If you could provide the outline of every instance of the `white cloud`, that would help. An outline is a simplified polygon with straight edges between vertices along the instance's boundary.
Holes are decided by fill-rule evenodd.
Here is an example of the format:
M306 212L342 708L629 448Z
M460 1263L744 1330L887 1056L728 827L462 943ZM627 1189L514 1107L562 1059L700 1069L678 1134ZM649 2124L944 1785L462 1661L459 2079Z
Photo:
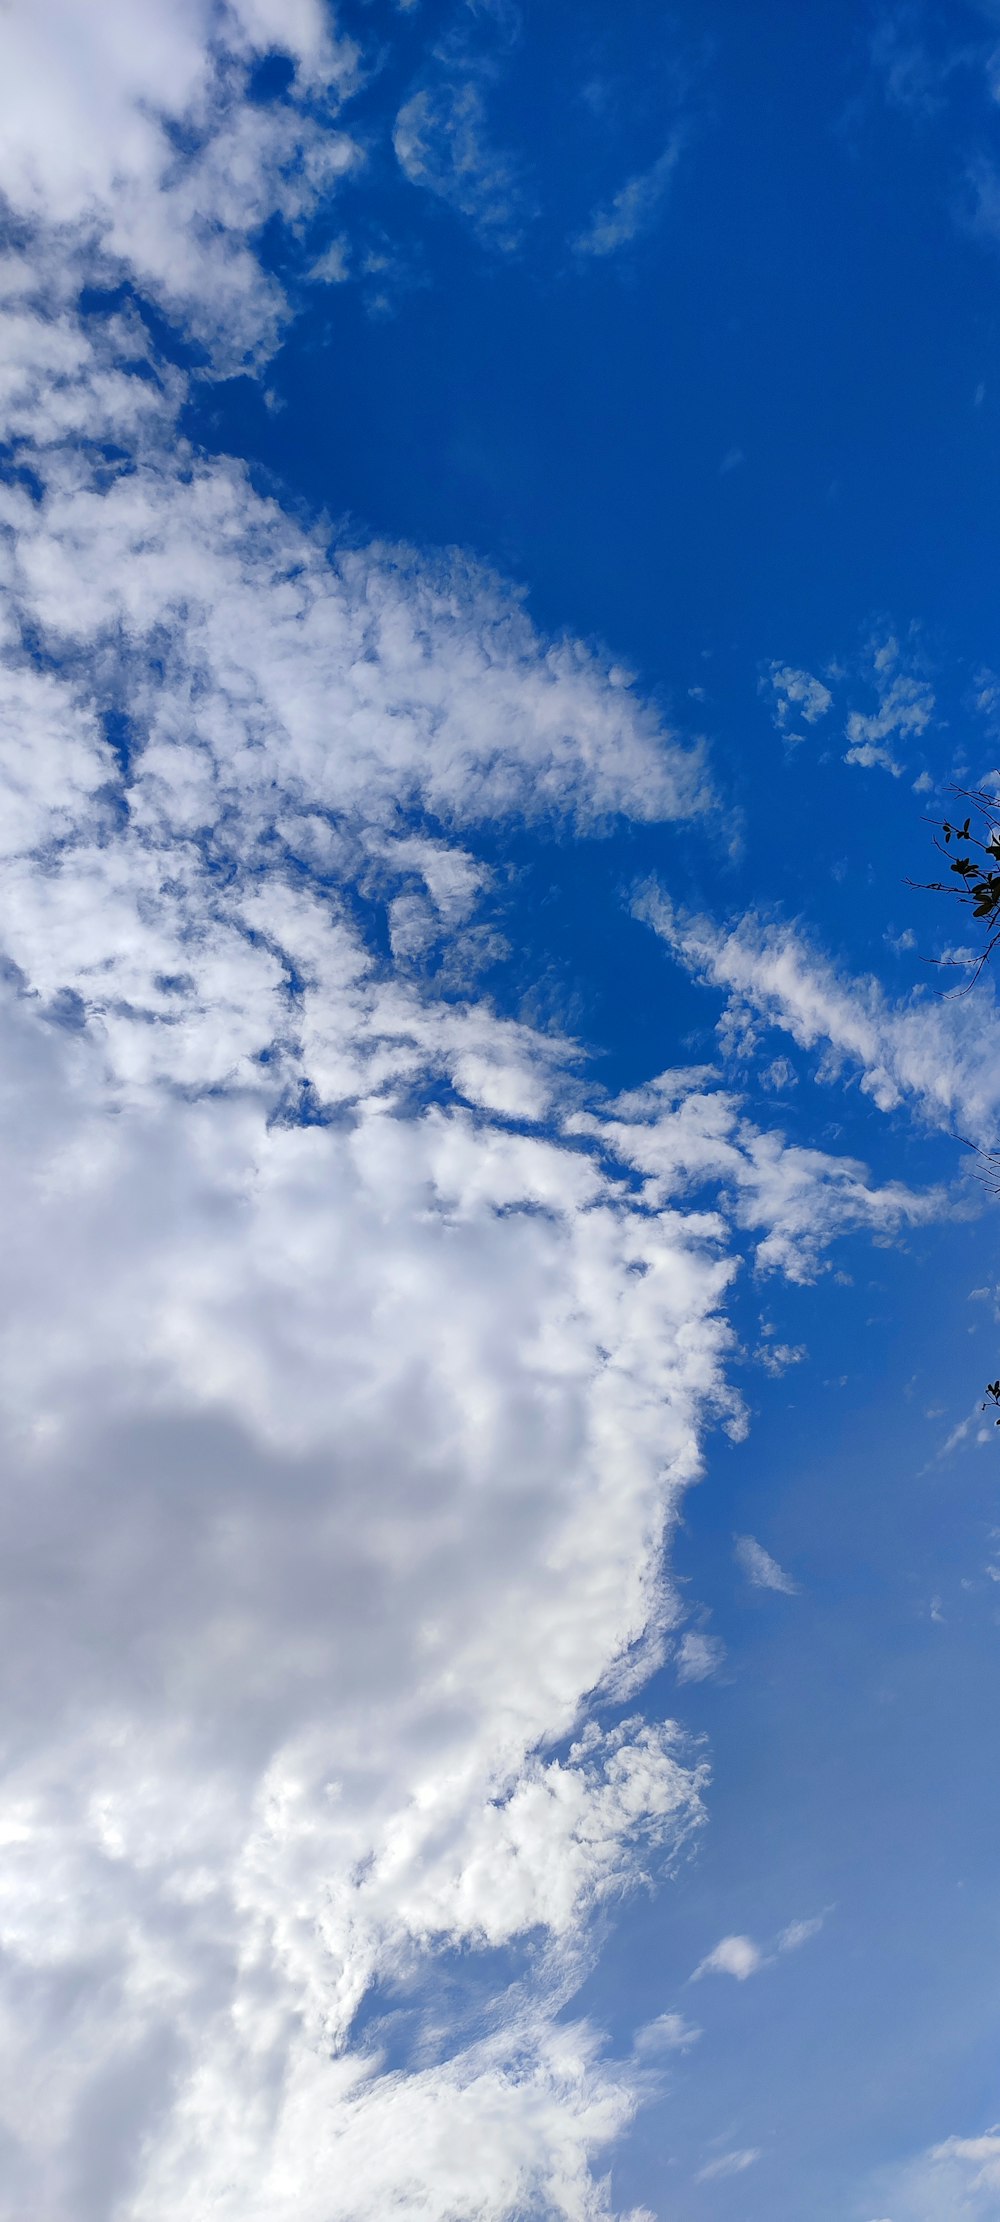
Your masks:
M630 178L613 197L607 206L595 212L588 225L572 242L575 252L582 257L604 258L620 251L651 227L660 209L681 152L682 142L680 133L675 133L658 158L646 169Z
M778 1130L763 1131L743 1116L739 1100L716 1087L709 1091L698 1086L698 1076L666 1072L644 1089L618 1101L599 1120L583 1112L568 1120L568 1131L602 1138L603 1146L644 1177L644 1195L658 1204L681 1188L709 1181L721 1181L734 1222L752 1237L758 1272L780 1271L793 1281L808 1282L821 1269L822 1253L839 1232L861 1225L887 1236L942 1209L940 1194L916 1195L896 1182L874 1189L861 1164L788 1143Z
M555 2064L541 1988L531 2009L512 2003L507 2037L401 2078L347 2044L353 2011L373 1979L416 1974L440 1941L495 1951L537 1928L575 1953L588 1909L668 1850L698 1818L698 1778L670 1730L634 1722L577 1736L560 1758L538 1748L572 1729L586 1693L657 1619L656 1551L675 1485L696 1453L691 1427L709 1377L699 1359L688 1391L695 1272L714 1306L718 1268L631 1215L579 1157L454 1112L411 1116L359 1106L347 1127L269 1125L273 1090L242 1086L185 1103L165 1081L122 1094L99 1032L53 1027L23 998L6 1013L5 1283L15 1308L2 1363L7 1406L4 1613L8 1719L22 1754L5 1787L5 1950L20 1996L1 2090L22 2210L98 2218L106 2192L84 2190L101 2091L123 2053L149 2062L147 2095L101 2136L106 2165L152 2216L247 2215L381 2214L426 2161L430 2210L501 2212L545 2194L570 2214L592 2152L628 2118L629 2094L576 2031ZM58 2062L66 2112L25 2104ZM69 2029L58 2001L68 1983L81 1999Z
M698 2041L702 2033L698 2028L686 2021L683 2015L674 2011L663 2013L637 2030L633 2042L633 2053L642 2058L653 2057L678 2051L685 2051Z
M668 1723L587 1724L588 1692L634 1689L661 1655L674 1608L661 1583L660 1549L710 1414L733 1415L721 1308L741 1231L793 1274L841 1219L840 1169L742 1123L737 1105L689 1073L602 1112L580 1110L572 1047L399 973L367 945L356 902L419 895L436 921L467 922L489 885L470 842L483 815L550 808L588 819L696 808L702 776L625 686L576 646L540 641L497 581L378 550L329 556L227 466L172 459L153 445L135 470L105 481L39 452L42 499L7 496L4 771L11 797L0 931L14 971L5 996L4 1267L11 1324L0 1357L6 1408L5 1669L19 1752L6 1797L5 1949L20 1986L0 2088L20 2209L93 2222L126 2193L145 2222L191 2222L213 2202L223 2222L352 2222L405 2201L422 2170L427 2214L602 2213L591 2167L628 2120L637 2087L583 2026L557 2021L587 1950L589 1914L669 1859L702 1817L700 1766ZM390 2070L351 2028L371 1985L409 1984L433 2054L433 1955L447 1944L497 1957L498 2031ZM882 1225L884 1207L851 1171L849 1211ZM688 1181L717 1183L722 1209L684 1204ZM547 1939L533 1978L518 1974L519 1939ZM19 645L22 622L52 653L42 673ZM116 757L104 718L127 715L128 762ZM127 2054L133 2095L108 2111Z
M750 1936L731 1935L724 1938L708 1953L695 1970L691 1980L696 1981L709 1974L724 1974L733 1976L739 1982L745 1981L767 1964L766 1956Z
M802 1048L823 1050L820 1078L833 1077L850 1068L861 1072L861 1087L883 1111L891 1111L908 1098L933 1124L955 1129L986 1145L995 1134L1000 1098L1000 1029L990 981L982 981L974 1005L967 999L889 998L874 978L844 975L794 927L769 923L749 914L730 930L707 918L684 915L658 890L646 888L635 906L695 975L728 994L727 1033L731 1042L753 1045L757 1022L784 1028Z
M821 1931L830 1909L816 1916L793 1922L780 1931L769 1951L758 1945L753 1938L742 1934L726 1935L697 1966L690 1980L697 1981L710 1974L730 1975L741 1983L773 1964L775 1954L785 1954L799 1949ZM784 1586L768 1581L765 1586ZM773 1569L775 1563L769 1559L768 1566Z
M119 0L95 10L86 0L11 0L4 16L5 60L0 79L0 191L17 220L39 228L29 250L36 283L64 291L68 283L133 273L142 291L185 322L225 371L257 358L274 345L286 307L281 289L262 269L252 249L255 236L272 215L295 227L324 203L359 157L358 147L330 121L355 76L357 55L349 41L334 39L319 0L279 6L260 0L148 0L141 13ZM256 57L276 47L293 61L296 74L285 96L259 104L244 99L248 69Z
M721 1639L694 1631L687 1631L680 1640L675 1655L675 1669L678 1681L682 1684L706 1680L719 1670L725 1659L725 1646Z
M666 1867L702 1820L703 1764L672 1723L620 1710L662 1656L679 1611L662 1576L663 1547L711 1419L735 1420L724 1297L748 1236L758 1262L802 1277L840 1224L894 1225L917 1205L754 1127L699 1074L603 1112L588 1102L574 1046L433 985L415 962L439 937L472 930L490 883L474 844L484 820L554 814L597 830L609 816L684 817L706 801L704 770L613 671L575 642L540 639L510 590L463 558L328 547L176 434L183 381L160 364L140 318L82 318L73 305L84 273L123 269L225 365L271 346L285 307L251 251L269 213L302 227L355 155L330 118L355 63L311 1L95 11L69 0L12 15L16 82L0 90L0 184L32 238L2 271L11 317L0 402L34 478L0 497L0 779L3 785L0 1373L5 1490L0 1515L0 1672L10 1753L2 1804L0 2107L11 2214L99 2222L117 2207L151 2222L379 2222L387 2212L500 2222L526 2210L593 2222L608 2208L596 2170L635 2109L643 2070L603 2058L600 2034L567 2016L600 1908ZM439 1954L485 1970L491 2010L439 2024ZM249 64L277 41L297 64L289 94L265 106L244 98ZM114 439L123 468L83 444Z
M808 1355L805 1345L790 1345L773 1341L763 1341L754 1352L755 1359L772 1377L779 1378L791 1366L802 1362Z
M885 2171L879 2179L877 2197L884 2200L893 2222L960 2222L994 2222L1000 2185L1000 2124L980 2135L948 2137L899 2169Z
M784 1953L798 1949L820 1932L825 1923L827 1916L825 1912L819 1915L793 1922L780 1932L777 1942L778 1951Z
M726 2179L742 2174L761 2158L761 2148L741 2148L722 2154L701 2168L695 2177L695 2181L701 2183Z
M738 1535L734 1541L734 1554L747 1581L753 1586L789 1595L797 1594L798 1586L781 1568L771 1555L750 1535Z
M900 650L897 640L891 636L870 650L870 672L879 705L874 713L850 711L845 730L849 745L844 761L869 768L878 766L899 777L904 766L894 757L891 744L922 736L930 723L935 709L935 697L928 683L899 668Z
M310 280L316 283L333 284L345 283L349 275L349 243L342 234L333 240L311 266L308 273Z
M683 1206L689 1166L722 1182L759 1243L798 1270L780 1148L691 1077L607 1118L577 1111L572 1048L470 1001L447 1003L378 959L359 928L358 890L393 909L409 891L445 926L469 920L489 881L468 842L484 814L570 809L580 821L697 807L701 774L615 676L571 643L542 643L496 580L379 551L329 557L229 466L174 460L152 440L137 468L110 480L38 451L42 499L7 498L4 947L15 970L5 998L4 1267L12 1323L0 1359L7 1409L6 1670L15 1671L21 1756L7 1788L6 1951L22 1988L0 2081L21 2208L89 2222L126 2192L144 2218L381 2215L426 2164L429 2213L601 2212L590 2166L627 2120L636 2092L586 2029L554 2022L587 1945L589 1912L668 1859L700 1819L701 1770L668 1723L587 1724L587 1693L634 1687L658 1659L674 1609L659 1576L661 1545L710 1413L733 1413L720 1308L733 1267L725 1214ZM351 2029L372 1983L420 1985L442 1943L497 1955L504 2032L390 2071ZM131 2099L94 2127L125 2052L135 2064ZM518 1939L548 1939L534 1980L516 1985ZM653 1150L641 1196L608 1162ZM22 623L51 653L43 673L20 647ZM104 723L112 708L128 723L124 764ZM23 2096L48 2090L57 2060L62 2112ZM58 2003L69 1985L82 2001L70 2029Z
M796 736L789 733L790 724L798 716L811 727L827 714L832 706L833 696L825 684L808 672L780 662L772 662L769 671L769 683L774 696L774 722L778 730L793 740Z

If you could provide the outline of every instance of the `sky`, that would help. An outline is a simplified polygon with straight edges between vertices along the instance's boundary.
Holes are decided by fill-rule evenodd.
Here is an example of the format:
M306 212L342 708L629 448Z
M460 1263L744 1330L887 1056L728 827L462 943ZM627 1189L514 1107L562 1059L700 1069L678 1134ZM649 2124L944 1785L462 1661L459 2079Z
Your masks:
M997 499L1000 464L1000 8L990 0L810 8L778 0L114 0L9 0L0 14L0 1034L0 1436L0 2219L64 2222L994 2222L1000 2215L999 1441L981 1398L1000 1361L995 1205L976 1156L1000 1142L1000 1012L961 909L924 890L951 787L1000 785Z

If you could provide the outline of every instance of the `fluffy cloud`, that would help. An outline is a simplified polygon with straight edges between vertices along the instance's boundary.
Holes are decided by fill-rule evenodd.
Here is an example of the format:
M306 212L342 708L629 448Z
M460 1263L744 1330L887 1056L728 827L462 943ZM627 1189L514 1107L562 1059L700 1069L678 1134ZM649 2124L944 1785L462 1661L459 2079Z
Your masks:
M11 1739L3 1919L11 1995L4 2105L15 2207L86 2222L123 2197L137 2218L378 2215L389 2205L437 2216L603 2212L591 2165L627 2121L639 2087L585 2028L554 2021L585 1961L590 1913L669 1861L701 1819L702 1768L669 1723L611 1713L659 1659L674 1612L660 1557L707 1418L735 1418L721 1305L745 1234L762 1262L802 1276L839 1224L895 1225L915 1203L754 1128L702 1075L672 1076L607 1110L580 1108L573 1048L387 961L365 921L421 902L432 930L461 931L489 886L472 844L483 815L560 810L582 822L697 808L702 774L616 677L572 645L541 642L496 581L377 550L331 556L225 466L173 459L154 444L120 477L37 451L42 498L6 497L4 1121L5 1670ZM430 1973L456 1947L487 1969L492 2022L439 2028ZM389 2001L387 2037L363 2034L373 1997Z
M597 1138L643 1179L643 1192L651 1203L706 1181L721 1183L727 1208L737 1226L750 1236L758 1272L782 1271L791 1281L808 1282L820 1270L823 1250L839 1232L859 1226L889 1235L940 1210L940 1198L931 1193L918 1195L896 1182L874 1188L861 1164L789 1143L777 1130L762 1131L744 1116L739 1100L719 1088L705 1089L697 1072L666 1072L646 1087L619 1099L599 1120L585 1112L572 1116L568 1130Z
M184 1102L165 1084L131 1105L109 1079L103 1040L45 1019L22 996L7 1011L5 1120L6 1440L4 1681L12 1759L7 1776L4 1941L16 1991L5 2107L19 2207L97 2216L108 2191L83 2187L100 2108L127 2051L149 2082L107 2137L105 2163L142 2215L194 2215L210 2195L234 2215L331 2212L331 2180L352 2182L351 2214L406 2195L416 2153L444 2138L440 2167L462 2212L481 2196L482 2138L512 2146L490 2212L507 2213L561 2148L570 2175L627 2111L627 2098L577 2055L553 2083L549 2040L513 2001L508 2041L388 2083L364 2049L335 2066L371 1982L416 1981L425 1955L450 1940L489 1953L538 1930L575 1951L587 1909L673 1846L698 1817L699 1780L668 1727L627 1719L611 1732L591 1726L551 1757L541 1747L573 1730L585 1695L656 1628L656 1553L676 1488L697 1456L692 1426L718 1375L720 1266L677 1226L637 1219L578 1158L454 1112L407 1118L376 1108L341 1127L274 1124L245 1088ZM24 2089L42 2088L58 2051L65 2108L24 2109ZM369 2140L378 2161L359 2177L339 2165ZM692 1301L701 1282L705 1340L695 1368ZM71 2030L61 2027L67 1987L79 1994Z
M741 1934L724 1937L699 1964L690 1980L699 1980L709 1974L728 1974L741 1983L759 1971L766 1963L766 1957L754 1940Z
M565 2214L600 2210L590 2161L626 2121L635 2096L586 2031L555 2026L595 1908L672 1855L700 1818L701 1771L668 1723L587 1718L590 1693L624 1696L659 1657L672 1610L659 1553L708 1415L726 1412L726 1219L678 1204L691 1149L760 1185L730 1107L654 1104L662 1144L674 1117L679 1146L642 1195L616 1158L645 1115L599 1121L585 1147L570 1047L395 970L369 941L365 907L421 901L445 930L468 921L489 879L467 842L485 813L562 809L582 820L696 807L700 773L617 681L574 646L541 643L494 580L375 552L332 559L228 467L174 461L155 444L121 477L36 449L42 499L6 498L4 1101L7 1679L14 1752L7 1790L4 1940L14 1982L4 2103L16 2205L84 2218L127 2196L136 2216L331 2214L344 2181L353 2215L408 2202L425 2166L435 2215L510 2212L541 2197ZM429 1963L454 1946L495 1960L499 2029L441 2046L425 1981ZM402 2067L351 2033L366 1996L413 1998ZM533 1935L548 1946L527 1986L516 1955ZM61 2109L42 2102L58 2057Z
M697 1981L710 1974L730 1975L741 1983L773 1964L775 1955L798 1950L821 1931L830 1908L819 1915L793 1922L780 1931L769 1950L764 1949L751 1937L744 1935L730 1935L723 1938L696 1967L690 1980Z
M426 952L473 932L490 884L476 834L490 818L677 818L704 806L705 772L611 669L574 642L539 639L512 593L464 559L329 547L253 490L238 464L206 462L176 434L184 379L157 357L140 313L81 314L81 278L125 274L225 367L272 344L284 304L251 249L268 214L301 227L354 156L330 118L355 62L311 2L164 9L95 11L14 11L0 184L25 241L1 273L12 315L0 398L18 465L0 499L0 781L4 787L0 1092L3 1692L0 2081L6 2215L98 2222L117 2208L139 2222L363 2222L391 2211L427 2222L492 2222L532 2210L587 2222L608 2210L595 2168L632 2113L641 2079L566 2011L587 1961L593 1913L666 1868L701 1822L705 1766L672 1723L629 1710L677 1621L662 1554L711 1421L738 1424L723 1303L743 1252L801 1279L842 1225L893 1228L925 1206L755 1127L704 1077L663 1082L610 1109L587 1097L574 1047L435 980ZM295 65L286 95L250 98L252 61L277 45Z
M19 232L27 225L33 275L57 293L88 279L113 285L126 275L170 313L183 315L188 336L209 349L220 369L233 369L273 347L285 308L283 293L253 253L255 237L270 217L299 228L359 158L357 146L331 122L355 75L357 56L349 42L333 39L321 0L278 6L269 0L147 0L140 13L118 0L95 12L84 0L13 0L5 13L5 62L0 84L0 192ZM246 98L253 61L277 48L295 72L287 92L273 101Z

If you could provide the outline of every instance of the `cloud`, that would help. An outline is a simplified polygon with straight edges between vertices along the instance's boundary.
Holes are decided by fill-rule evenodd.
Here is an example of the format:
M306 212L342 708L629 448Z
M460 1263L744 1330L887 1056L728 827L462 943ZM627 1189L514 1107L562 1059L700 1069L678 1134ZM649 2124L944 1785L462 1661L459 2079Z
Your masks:
M962 56L961 52L939 56L933 54L924 34L926 25L916 7L904 5L881 13L871 36L871 55L874 68L882 80L886 99L893 105L923 120L939 112L948 78Z
M734 1541L734 1554L746 1579L752 1586L790 1595L798 1594L798 1586L781 1568L769 1553L750 1535L738 1535Z
M790 1345L766 1340L754 1351L754 1358L772 1377L779 1378L791 1366L802 1362L808 1354L804 1345Z
M294 230L327 202L343 176L361 160L358 145L331 123L356 76L357 52L348 40L334 39L319 0L299 0L295 7L154 0L143 9L141 35L132 8L118 0L96 12L83 1L12 0L5 17L6 60L0 88L0 191L18 225L35 229L29 257L36 289L63 292L74 283L116 284L127 271L147 297L185 322L188 333L225 373L260 359L274 347L287 309L284 294L254 254L254 240L270 218ZM245 98L253 61L274 48L288 56L294 71L286 94L270 102Z
M707 802L706 770L610 665L572 640L539 636L514 591L463 556L329 544L179 436L186 377L163 360L141 315L80 307L83 278L124 274L222 369L262 357L287 309L253 252L257 228L275 214L301 236L355 156L333 119L356 60L309 1L145 10L72 6L15 15L0 181L27 239L4 263L3 426L19 463L0 496L2 1254L0 1672L6 1729L0 2111L12 2212L91 2222L126 2207L150 2222L367 2222L418 2204L427 2221L606 2214L598 2171L636 2108L643 2068L607 2059L601 2034L571 2010L602 1910L665 1873L703 1823L704 1762L674 1723L629 1710L680 1616L663 1571L664 1546L711 1424L739 1425L724 1301L742 1257L801 1278L840 1225L896 1226L918 1204L745 1122L737 1099L692 1074L606 1107L573 1045L436 976L434 950L489 921L483 824L559 818L567 829L690 816ZM276 43L295 65L287 94L258 102L251 69Z
M633 2040L633 2052L641 2058L654 2057L672 2052L688 2050L701 2036L701 2031L676 2012L666 2012L639 2028Z
M689 1074L603 1110L582 1109L574 1048L388 962L364 923L373 905L396 934L456 930L489 892L474 838L484 816L558 811L592 825L614 807L642 817L698 807L703 774L614 673L572 643L540 640L507 590L463 560L327 548L254 493L237 467L180 456L153 437L120 475L36 448L36 497L7 492L4 949L3 1282L14 1324L0 1359L6 1413L2 1673L18 1756L8 1787L7 1947L20 1985L5 2105L21 2210L46 2210L90 2222L127 2194L152 2217L380 2216L421 2173L428 2214L599 2211L590 2173L636 2104L629 2070L602 2060L599 2036L565 2015L596 1911L666 1865L702 1820L702 1765L670 1723L588 1718L588 1693L634 1690L661 1656L674 1607L660 1575L662 1545L710 1418L736 1419L722 1306L742 1237L794 1273L837 1221L840 1168L746 1127L734 1100ZM435 2039L437 1960L455 1947L494 1964L495 2026ZM413 2000L417 2034L391 2067L355 2024L374 1989ZM57 2063L61 2109L24 2110L23 2090L49 2087ZM881 1225L884 1208L851 1175L851 1210ZM128 2057L136 2080L116 2113L109 2100Z
M958 2215L970 2222L993 2222L1000 2190L1000 2126L993 2126L981 2135L948 2137L897 2169L883 2171L878 2179L875 2194L895 2222L952 2222Z
M867 714L853 710L849 714L845 730L849 745L844 761L869 768L878 766L899 777L903 768L888 744L922 736L931 722L936 700L928 683L899 668L900 651L897 639L890 637L878 644L873 644L870 659L871 675L878 701L877 712Z
M799 717L810 727L827 714L832 706L833 697L828 687L808 672L786 664L771 662L768 681L774 697L774 723L779 731L786 735L792 718Z
M607 206L595 212L588 225L572 242L575 253L581 257L605 258L619 252L651 228L661 207L681 152L682 138L676 132L660 155L649 168L631 177L618 191Z
M7 1791L7 1948L20 1986L5 2105L21 2208L47 2210L88 2222L128 2195L151 2216L379 2216L422 2175L429 2214L594 2207L590 2171L635 2106L630 2070L602 2061L599 2036L566 2016L596 1910L666 1865L702 1820L703 1767L670 1723L588 1718L588 1693L634 1691L661 1655L674 1608L661 1575L661 1547L711 1417L736 1419L721 1306L736 1263L730 1215L683 1201L689 1175L716 1179L776 1262L821 1239L815 1213L790 1223L781 1152L695 1078L606 1112L583 1110L574 1048L398 968L365 923L373 905L398 945L465 928L490 888L474 839L484 816L563 812L582 824L698 808L704 774L614 672L572 643L540 640L504 586L464 561L328 548L255 493L238 467L177 453L154 419L120 474L52 442L32 448L37 490L5 494L4 777L4 1285L15 1324L0 1361L5 1398L4 1627L0 1664L19 1754ZM441 2055L434 1973L443 1950L495 1958L493 2033L464 2025ZM356 2022L374 1989L413 2000L417 2035L390 2067ZM62 2110L25 2111L17 2094L49 2084L57 2062ZM135 2073L119 2109L104 2100L128 2057ZM621 1166L650 1156L640 1193Z
M827 1912L810 1918L796 1921L782 1930L777 1941L777 1951L784 1953L798 1949L821 1931L827 1917Z
M660 890L645 888L635 908L667 942L694 975L727 992L726 1037L734 1046L753 1047L758 1023L784 1028L802 1048L822 1050L819 1078L834 1078L846 1069L860 1072L862 1090L886 1113L909 1099L928 1122L988 1145L995 1134L1000 1098L1000 1033L991 982L983 981L973 1006L968 999L889 998L876 979L842 973L793 926L768 922L749 913L731 928L679 911Z
M775 1953L782 1954L797 1950L819 1933L825 1923L830 1908L809 1919L795 1921L780 1931L770 1951L765 1950L749 1936L737 1934L724 1937L697 1966L690 1980L697 1981L710 1974L730 1975L742 1983L773 1963ZM761 1553L769 1569L781 1573L765 1553ZM784 1587L786 1582L783 1576L779 1584L768 1579L763 1586Z
M433 194L467 219L490 244L510 252L520 243L526 211L521 177L514 160L491 143L484 99L478 85L469 79L419 88L401 107L394 126L393 143L399 165L409 182Z
M345 283L349 275L349 244L342 234L333 240L311 266L308 272L309 279L314 283L329 284Z
M766 1956L752 1939L743 1935L733 1935L722 1938L719 1943L699 1964L691 1978L694 1982L709 1974L724 1974L733 1976L739 1982L745 1981L767 1964Z
M754 1240L754 1260L759 1273L778 1271L795 1282L809 1282L823 1268L823 1253L839 1232L859 1225L887 1235L939 1213L944 1200L938 1191L920 1196L895 1183L873 1188L862 1164L791 1144L778 1130L762 1130L744 1116L740 1100L717 1087L702 1089L698 1075L666 1073L644 1088L608 1107L599 1120L584 1111L569 1117L567 1131L602 1138L603 1146L643 1177L643 1191L650 1203L661 1203L679 1188L710 1180L723 1182L733 1220ZM645 903L639 915L650 915Z
M688 1630L680 1640L675 1655L675 1672L680 1683L698 1682L709 1678L719 1670L725 1658L725 1646L720 1638Z
M701 2183L726 2179L743 2173L761 2158L761 2148L744 2148L725 2153L700 2168L694 2180Z

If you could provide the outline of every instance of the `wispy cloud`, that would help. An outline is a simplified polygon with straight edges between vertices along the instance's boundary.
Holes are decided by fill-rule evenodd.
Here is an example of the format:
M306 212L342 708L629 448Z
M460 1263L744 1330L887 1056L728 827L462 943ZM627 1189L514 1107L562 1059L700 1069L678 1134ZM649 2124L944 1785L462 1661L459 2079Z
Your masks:
M582 257L606 258L619 252L651 228L659 212L681 153L682 139L678 131L649 168L631 177L605 206L595 211L587 226L571 241L575 253Z
M824 1926L830 1909L826 1909L823 1913L809 1918L794 1921L781 1931L777 1940L777 1950L782 1953L798 1950L820 1932Z
M393 144L399 165L409 182L428 191L472 223L486 241L507 252L516 248L522 237L527 208L519 164L491 141L485 100L478 84L467 79L420 87L402 106L395 121Z
M694 2181L702 2183L726 2179L742 2174L761 2158L761 2148L741 2148L722 2154L702 2167L697 2173Z
M930 2147L900 2167L882 2171L875 2180L872 2195L891 2222L949 2222L960 2214L964 2222L994 2222L1000 2190L1000 2123L978 2135L950 2137Z
M746 1579L752 1586L790 1595L798 1594L798 1586L756 1539L748 1535L738 1535L734 1540L734 1555Z
M680 1684L699 1682L708 1679L720 1670L726 1655L725 1644L717 1637L694 1631L687 1631L680 1640L675 1656L675 1671Z
M853 976L835 966L797 927L747 915L731 926L679 911L660 890L645 888L637 899L637 911L659 932L695 976L723 990L728 999L725 1026L727 1041L747 1049L754 1046L759 1026L784 1028L802 1048L822 1050L821 1078L832 1079L845 1070L861 1073L861 1087L887 1113L909 1097L932 1124L960 1131L979 1143L991 1143L1000 1119L1000 1019L990 981L981 982L974 1005L966 998L889 997L875 978Z
M677 2012L666 2012L640 2027L636 2032L633 2041L633 2051L641 2059L652 2059L670 2053L687 2050L700 2039L703 2032Z

